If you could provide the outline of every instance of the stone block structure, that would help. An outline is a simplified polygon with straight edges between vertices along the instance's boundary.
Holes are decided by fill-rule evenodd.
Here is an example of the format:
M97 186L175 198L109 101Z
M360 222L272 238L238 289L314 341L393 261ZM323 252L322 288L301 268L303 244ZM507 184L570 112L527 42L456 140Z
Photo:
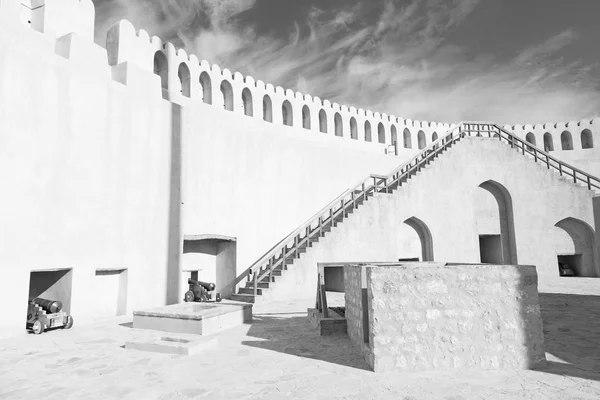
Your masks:
M347 332L350 338L359 348L375 372L480 369L492 370L527 369L544 360L543 335L537 288L537 274L534 266L470 265L435 263L408 263L395 266L352 265L345 268Z

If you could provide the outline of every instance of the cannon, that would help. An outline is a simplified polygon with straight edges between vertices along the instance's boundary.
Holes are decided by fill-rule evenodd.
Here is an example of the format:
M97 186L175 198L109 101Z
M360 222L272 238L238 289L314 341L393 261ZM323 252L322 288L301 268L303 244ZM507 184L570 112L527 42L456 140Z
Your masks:
M63 304L60 301L50 300L39 298L34 298L29 301L26 328L31 329L34 334L39 335L49 328L57 328L70 329L73 325L73 317L62 311Z
M185 293L184 298L184 302L206 302L210 301L215 289L215 283L210 283L204 282L191 279L188 279L189 290ZM220 293L216 293L215 298L215 302L220 302L221 298Z

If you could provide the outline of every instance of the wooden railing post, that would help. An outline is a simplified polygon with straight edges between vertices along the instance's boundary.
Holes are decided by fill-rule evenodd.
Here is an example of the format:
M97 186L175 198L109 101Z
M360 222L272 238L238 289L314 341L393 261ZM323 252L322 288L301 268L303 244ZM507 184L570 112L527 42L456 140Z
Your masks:
M577 171L573 169L573 175L574 183L577 183L576 172Z
M550 164L548 155L545 156L546 159L547 169L550 169Z
M587 182L588 190L591 190L592 188L591 182L591 178L588 174L587 178Z
M257 296L257 292L258 282L257 277L258 279L258 271L256 271L255 273L254 271L253 282L253 294L256 298Z
M559 169L558 167L559 171L559 175L562 176L563 173L562 168L562 163L559 163Z

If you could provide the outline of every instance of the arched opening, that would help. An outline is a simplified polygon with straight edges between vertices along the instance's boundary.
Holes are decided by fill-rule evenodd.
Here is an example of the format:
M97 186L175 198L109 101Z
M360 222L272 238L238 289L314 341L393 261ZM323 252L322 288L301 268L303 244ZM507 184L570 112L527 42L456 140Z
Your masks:
M308 106L306 105L304 105L302 109L302 124L304 129L311 129L310 110Z
M586 223L578 219L569 217L558 222L555 226L557 229L554 233L554 237L553 244L557 254L558 267L560 276L598 277L596 262L597 257L595 249L595 238L593 229Z
M224 109L229 111L233 111L233 91L232 86L228 81L224 80L221 84L220 87L220 91L222 98L222 105Z
M408 225L414 229L417 233L419 237L421 246L421 261L434 261L433 242L431 233L429 229L425 223L421 220L415 217L411 217L403 222Z
M554 148L553 139L550 133L546 132L544 135L543 140L544 138L544 151L548 152L553 151L554 151Z
M491 194L495 200L497 207L497 219L494 220L499 222L499 235L492 231L492 234L488 234L480 229L479 234L480 254L482 263L517 265L518 263L516 248L516 242L514 226L514 215L511 195L505 187L496 181L489 180L478 186L482 189L485 190ZM478 212L478 224L480 224L479 216ZM494 229L494 227L489 228Z
M320 132L325 133L327 133L327 117L326 113L322 108L319 113L319 126Z
M293 111L291 103L287 100L285 100L282 105L282 112L283 124L287 126L292 126L293 124Z
M418 133L417 140L418 138L418 148L420 149L424 149L426 146L426 138L425 134L421 129Z
M592 132L588 129L584 129L581 133L581 139L582 149L589 149L593 148L593 141Z
M570 132L568 131L563 131L561 135L561 144L562 150L573 150L573 145L572 136Z
M199 80L201 91L202 101L207 104L212 104L212 86L211 79L207 72L203 71L200 76Z
M434 142L438 140L438 136L437 132L433 132L432 137L432 142Z
M365 141L367 142L371 142L372 140L372 138L371 125L369 121L365 121L364 126Z
M526 141L531 144L536 145L536 139L535 135L531 132L528 132L526 136Z
M412 149L412 145L411 132L407 129L409 128L405 128L403 132L403 136L404 148Z
M343 136L343 127L342 118L340 114L338 113L336 113L334 117L334 128L335 136Z
M244 110L244 114L247 116L253 116L253 104L252 95L249 89L248 88L244 88L242 92L242 105Z
M397 136L397 130L395 126L393 124L391 127L391 144L394 145L396 144L398 140Z
M263 100L263 120L267 122L272 122L272 102L269 96L268 95L264 95Z
M181 94L186 97L191 97L191 76L190 71L188 67L185 63L180 63L178 70L178 78L180 82L181 90Z
M168 63L166 57L162 51L157 51L154 56L154 73L160 77L161 82L161 86L164 90L168 88Z
M357 122L355 118L353 116L350 120L350 127L351 139L358 140L358 133Z
M378 142L384 144L385 142L385 130L384 125L380 122L378 125Z
M526 142L527 142L534 145L535 147L536 143L536 139L535 136L532 132L528 132L526 136ZM534 149L530 146L527 146L527 150L531 151Z

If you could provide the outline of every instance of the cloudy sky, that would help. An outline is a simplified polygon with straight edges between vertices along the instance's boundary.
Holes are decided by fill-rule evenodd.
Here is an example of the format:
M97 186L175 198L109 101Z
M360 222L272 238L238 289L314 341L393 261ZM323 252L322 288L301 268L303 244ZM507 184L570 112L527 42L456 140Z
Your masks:
M96 42L104 44L106 30L119 19L128 19L136 26L175 44L205 60L263 81L344 104L412 119L448 122L464 120L491 120L502 124L537 123L585 119L600 116L600 0L94 0L96 7Z

